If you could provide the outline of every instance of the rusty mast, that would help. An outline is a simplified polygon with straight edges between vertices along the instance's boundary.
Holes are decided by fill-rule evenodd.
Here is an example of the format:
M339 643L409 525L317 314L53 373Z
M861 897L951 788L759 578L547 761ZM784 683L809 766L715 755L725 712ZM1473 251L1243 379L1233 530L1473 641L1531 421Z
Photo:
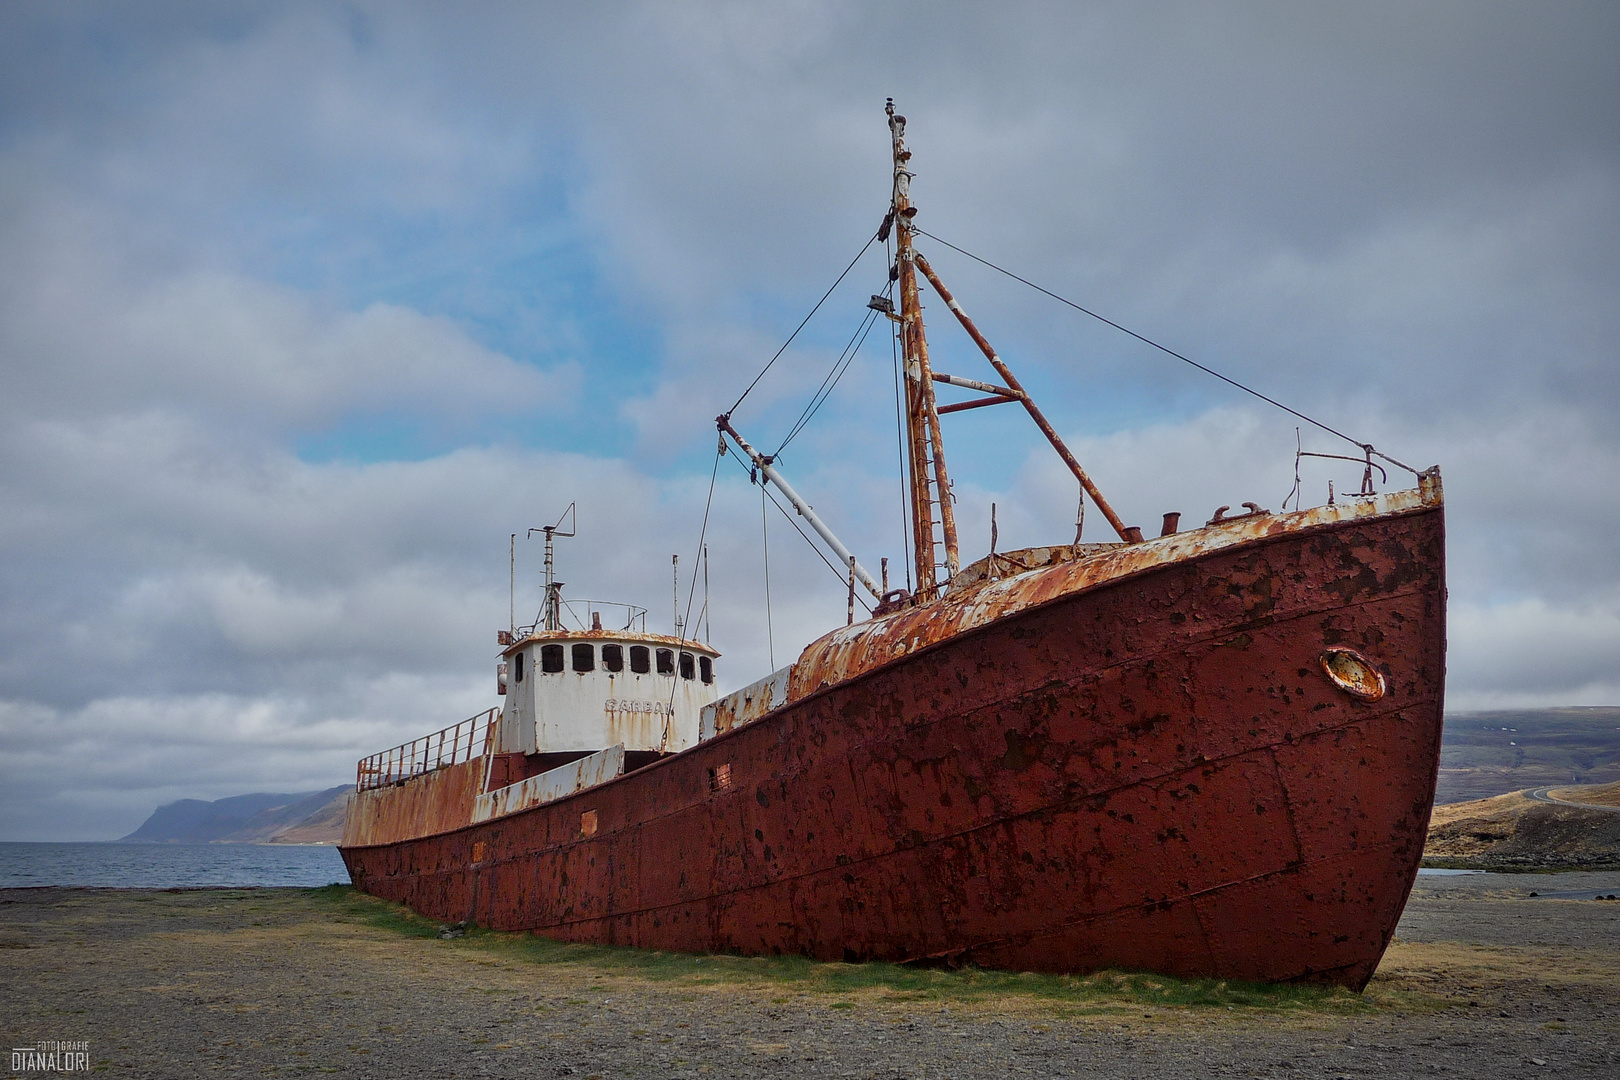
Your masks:
M915 597L924 602L934 598L959 567L957 531L917 282L912 220L918 210L910 201L908 160L912 157L904 142L906 119L894 111L892 98L886 106L893 147L893 191L891 208L896 236L896 264L901 297L900 330L904 370L909 483L916 577ZM935 549L944 546L944 563L936 561ZM937 505L940 538L936 541L934 509ZM945 570L944 580L939 579L939 569Z
M1018 401L1081 485L1081 510L1088 495L1123 542L1138 543L1143 539L1140 529L1126 527L1027 392L914 245L916 207L910 198L910 153L905 144L906 118L896 113L892 97L886 103L893 162L891 206L874 240L888 240L892 228L897 247L889 278L900 287L899 313L885 296L874 295L869 306L897 323L906 385L903 397L904 464L915 575L914 592L880 586L773 466L777 456L762 454L747 443L731 424L731 410L717 417L722 455L729 439L753 466L752 476L777 488L838 557L839 565L847 569L850 584L849 617L853 619L853 595L857 582L879 600L878 612L935 601L958 574L960 562L955 510L943 442L941 415ZM931 366L920 298L919 273L928 281L1004 382L1004 386L934 371ZM937 382L979 391L989 396L939 406L933 383ZM731 408L736 408L775 362L774 356Z
M726 413L716 417L722 455L729 439L752 465L752 477L777 488L838 557L838 566L847 571L849 584L848 618L853 622L854 592L858 583L879 601L876 614L934 601L942 595L960 570L959 542L952 489L944 449L941 416L1013 401L1021 405L1078 481L1081 489L1075 540L1078 544L1085 500L1088 495L1120 539L1127 543L1143 542L1140 528L1126 527L1034 401L915 246L917 209L910 197L910 153L905 144L906 117L896 113L892 97L886 103L893 162L891 204L880 229L866 244L895 238L896 247L888 278L899 286L900 305L898 313L887 295L874 295L868 306L896 323L904 373L903 417L904 468L915 584L913 592L880 586L773 466L777 456L763 454L748 444L731 423L731 414L781 355L779 351ZM989 383L937 371L931 366L920 297L919 274L928 281L1004 383ZM979 391L987 396L939 406L933 386L936 382Z
M917 208L910 199L909 151L904 142L906 119L894 111L892 98L886 106L892 138L894 178L891 214L896 236L896 269L901 296L900 327L904 365L909 487L917 580L916 601L932 600L959 569L959 552L954 510L939 415L1005 402L1019 401L1081 485L1083 498L1088 494L1119 537L1126 542L1140 542L1141 532L1126 527L1023 387L941 281L926 259L913 249ZM1007 385L988 384L931 370L917 279L920 270ZM941 407L937 406L933 385L937 381L983 391L993 396ZM936 561L935 548L944 546L944 563ZM939 540L935 538L935 507L938 514Z

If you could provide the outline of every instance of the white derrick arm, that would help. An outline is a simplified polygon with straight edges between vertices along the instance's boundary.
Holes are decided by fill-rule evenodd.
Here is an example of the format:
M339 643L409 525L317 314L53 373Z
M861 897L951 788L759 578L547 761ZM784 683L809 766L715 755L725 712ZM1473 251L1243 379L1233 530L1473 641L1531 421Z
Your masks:
M744 440L731 425L727 415L717 419L718 428L734 441L740 451L751 460L762 476L776 487L835 553L844 567L851 567L858 582L868 590L874 598L882 599L882 593L878 584L830 529L816 514L811 506L799 496L775 468L771 459L760 453Z

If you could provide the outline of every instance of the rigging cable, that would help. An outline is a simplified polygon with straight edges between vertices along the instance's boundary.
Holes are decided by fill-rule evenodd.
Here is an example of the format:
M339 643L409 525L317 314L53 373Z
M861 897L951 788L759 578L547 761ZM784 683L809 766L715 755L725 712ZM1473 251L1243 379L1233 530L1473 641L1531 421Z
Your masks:
M711 474L711 479L698 545L699 556L694 560L693 575L682 625L684 639L684 629L689 623L698 572L698 566L706 537L706 529L709 518L719 461L724 452L723 447L717 454ZM692 640L696 640L695 633Z
M800 432L840 380L849 360L853 359L851 347L859 348L858 342L864 342L864 335L875 313L869 310L863 316L855 332L842 351L834 361L807 405L771 457L778 457L789 442Z
M765 493L762 486L761 512L762 518L762 539L764 570L765 603L767 619L768 649L771 670L775 672L774 655L774 636L771 607L768 544L768 518L766 510Z
M690 619L690 613L698 572L697 562L703 561L704 545L720 458L726 454L724 444L722 440L711 473L711 479L698 544L699 557L694 560L693 575L684 618L681 624L682 631L680 640L687 640L683 634ZM670 731L670 722L673 716L673 703L680 680L678 665L676 675L672 681L669 705L671 710L666 716L663 742L667 742ZM695 633L691 640L696 641Z
M1179 353L1010 271L920 228L913 227L915 231L1064 304L1183 362L1354 445L1370 454L1375 454L1417 475L1418 471L1374 449L1372 444L1359 441L1328 425L1296 410L1260 392Z
M827 375L799 418L771 457L779 457L786 446L808 423L819 410L839 383L863 345L880 312L869 307L853 335L831 367ZM892 283L885 290L885 296L892 288Z
M784 352L825 301L845 278L878 237L880 230L871 235L857 254L792 333L771 359L762 369L725 414L732 414Z

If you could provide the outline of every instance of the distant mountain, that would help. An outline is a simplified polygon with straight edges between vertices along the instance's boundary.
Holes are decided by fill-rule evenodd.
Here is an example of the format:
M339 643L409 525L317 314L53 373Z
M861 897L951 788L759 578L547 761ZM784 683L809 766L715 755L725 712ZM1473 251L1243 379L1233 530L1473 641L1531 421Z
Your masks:
M345 824L348 798L353 786L345 786L332 790L337 793L326 804L304 819L283 829L271 836L268 842L274 844L327 844L334 845L340 842Z
M137 830L121 839L125 843L336 843L341 835L346 798L352 786L343 785L322 791L290 794L257 793L211 801L187 799L160 806Z
M1570 707L1449 714L1445 717L1436 803L1443 805L1496 796L1528 788L1560 784L1600 784L1620 781L1620 707Z

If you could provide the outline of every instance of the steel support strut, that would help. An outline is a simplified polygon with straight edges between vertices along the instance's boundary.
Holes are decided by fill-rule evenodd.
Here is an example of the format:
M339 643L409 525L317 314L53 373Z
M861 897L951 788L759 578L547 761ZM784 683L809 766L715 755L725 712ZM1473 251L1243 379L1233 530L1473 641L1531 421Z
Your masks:
M1017 398L1122 540L1130 542L1132 538L1121 520L1046 418L1009 369L941 281L924 256L915 253L913 260L936 292L955 315L961 324Z

